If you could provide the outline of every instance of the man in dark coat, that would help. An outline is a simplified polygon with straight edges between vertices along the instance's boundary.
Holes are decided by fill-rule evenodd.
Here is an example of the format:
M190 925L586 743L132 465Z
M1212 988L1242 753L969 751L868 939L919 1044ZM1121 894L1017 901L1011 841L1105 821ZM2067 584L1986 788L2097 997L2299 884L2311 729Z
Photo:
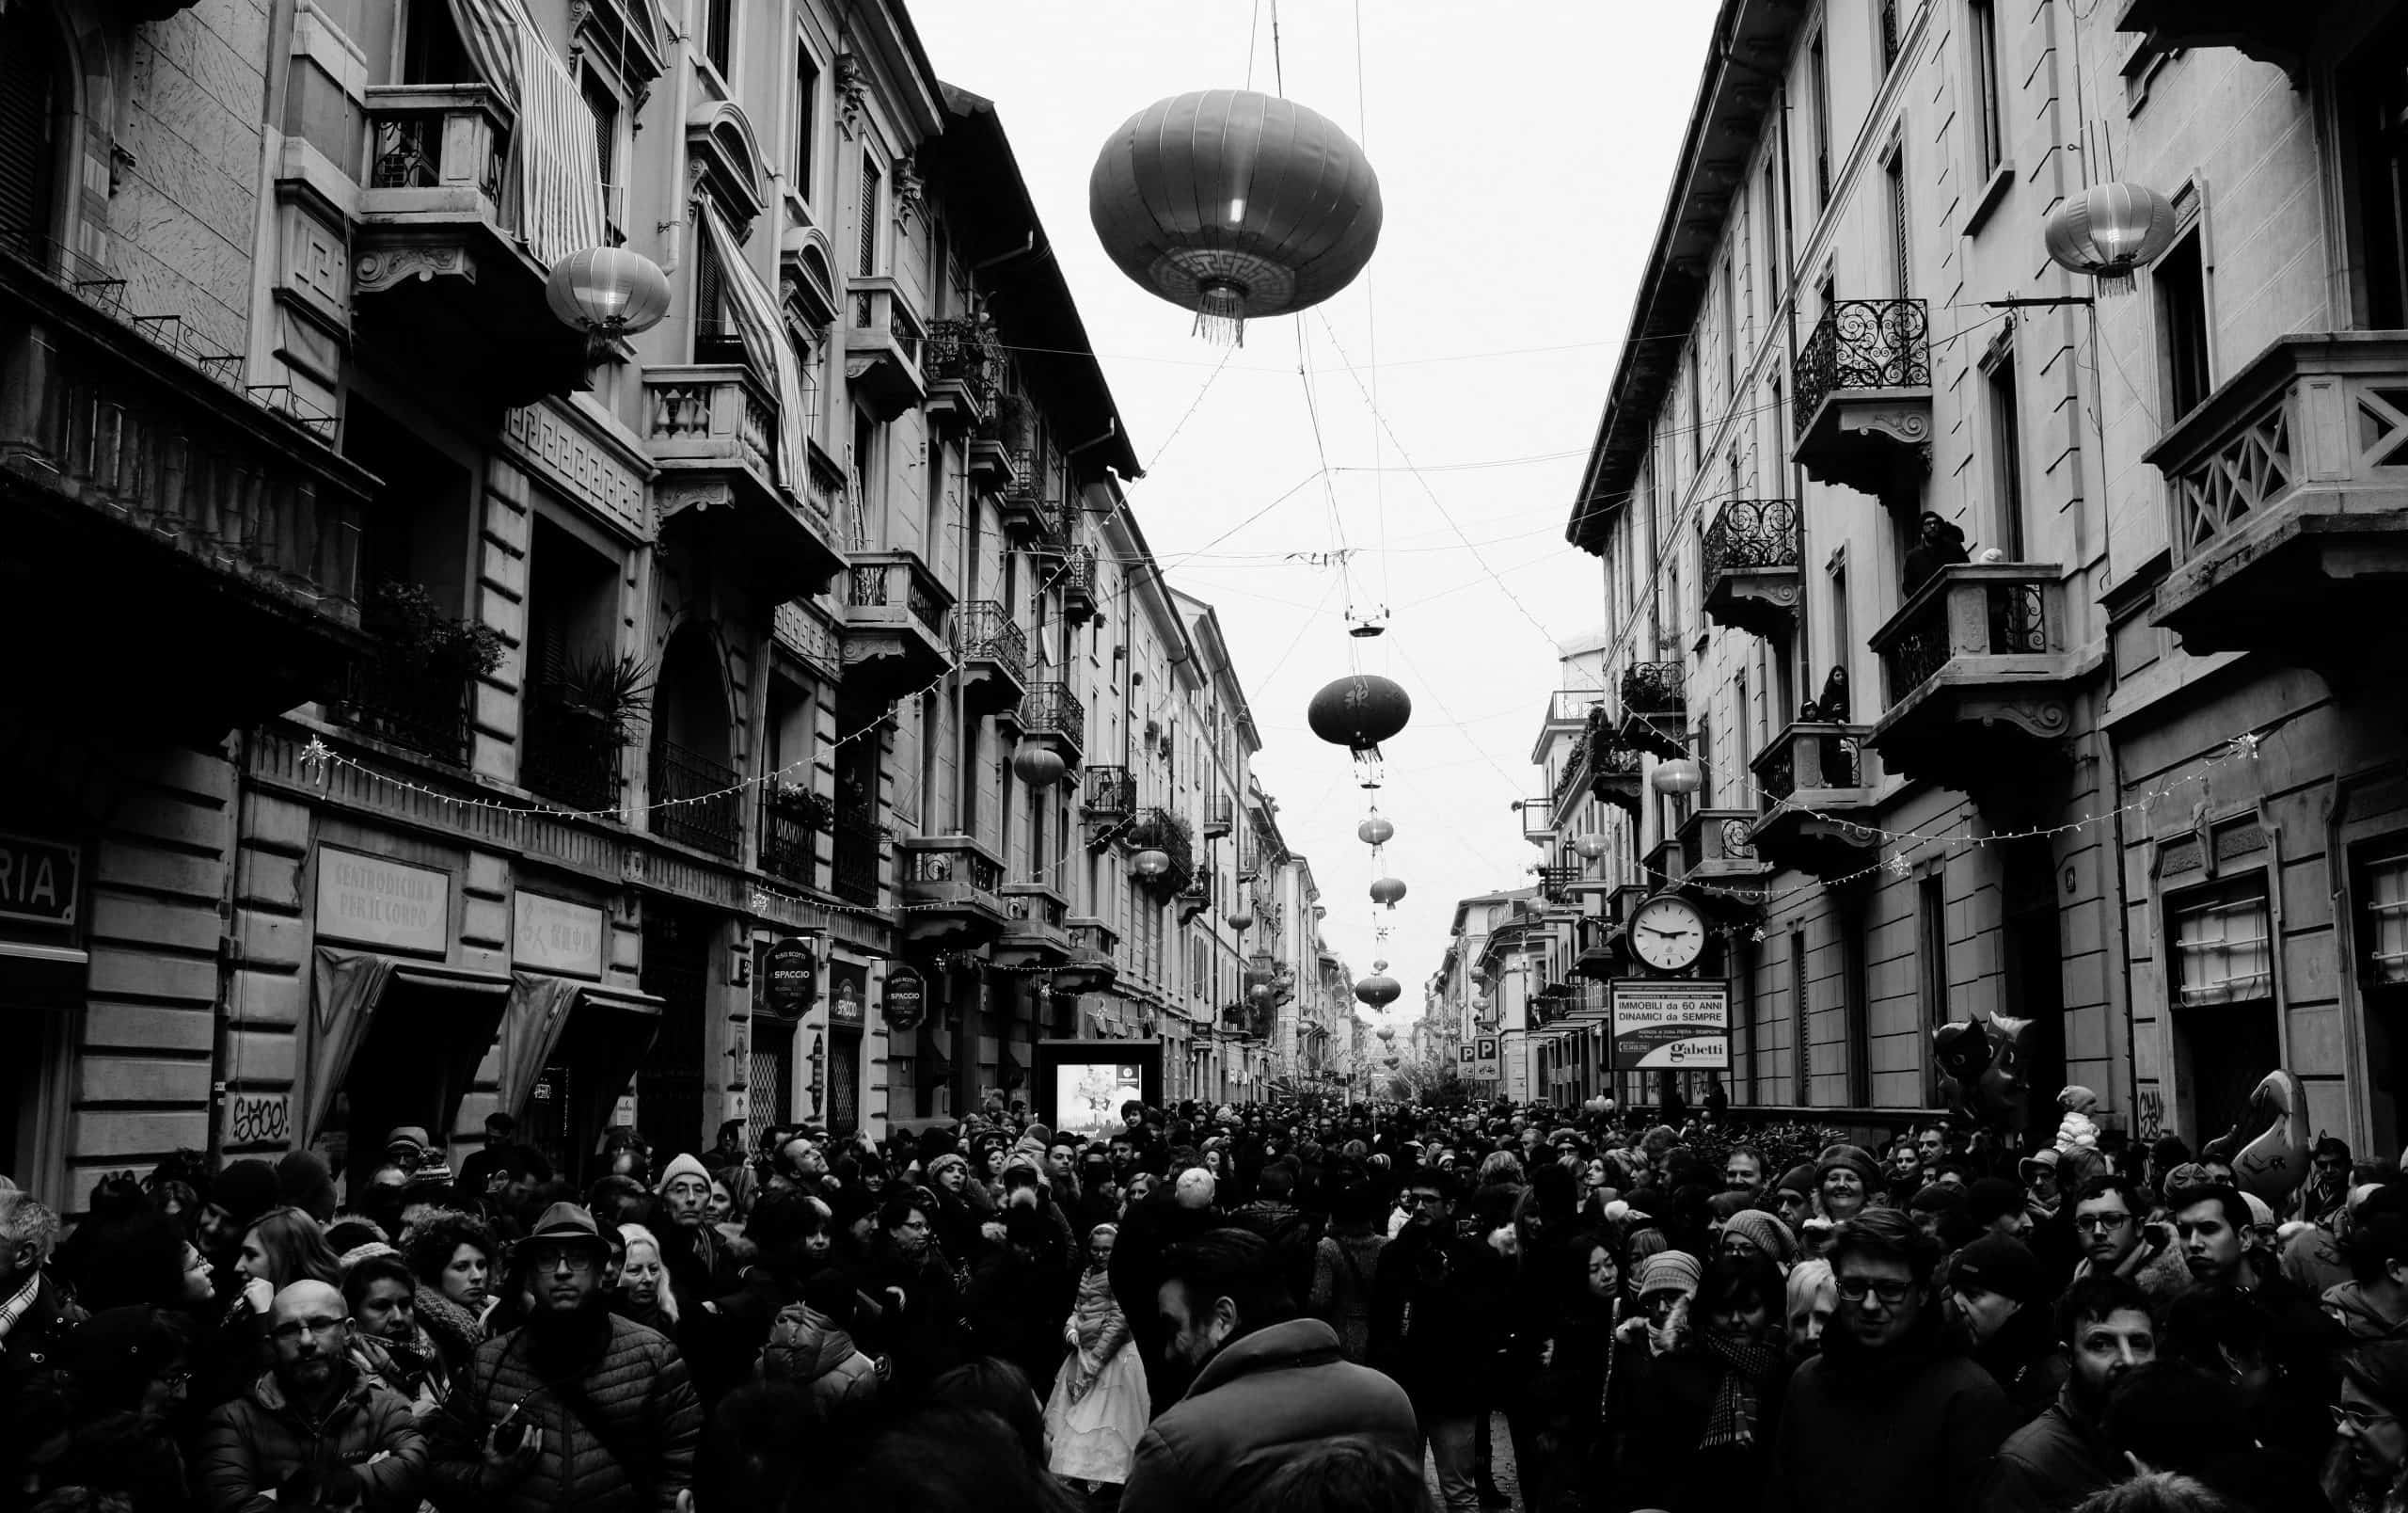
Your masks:
M1263 1165L1256 1180L1254 1200L1234 1210L1228 1218L1230 1226L1257 1234L1270 1246L1283 1282L1293 1298L1308 1296L1322 1224L1292 1202L1301 1171L1293 1158L1282 1157Z
M2111 1390L2127 1373L2156 1359L2156 1335L2146 1295L2130 1280L2109 1274L2083 1280L2070 1288L2057 1308L2058 1334L2068 1351L2071 1369L2055 1403L2011 1436L2001 1448L1980 1505L1981 1513L2061 1513L2098 1490L2124 1478L2131 1468L2107 1441L2103 1427Z
M1830 1252L1838 1306L1817 1356L1798 1368L1787 1393L1766 1488L1765 1513L1961 1513L1972 1505L1992 1457L2014 1425L2004 1395L1986 1370L1941 1346L1933 1279L1939 1250L1906 1216L1891 1209L1869 1209L1836 1227Z
M274 1366L242 1395L217 1409L208 1419L195 1473L195 1482L211 1513L293 1513L307 1508L362 1509L369 1513L406 1513L419 1506L428 1452L408 1401L381 1382L359 1373L349 1359L353 1325L341 1294L328 1283L301 1280L277 1292L268 1317Z
M1266 1486L1294 1461L1334 1438L1354 1437L1409 1458L1418 1449L1413 1406L1394 1381L1343 1359L1335 1331L1319 1320L1296 1318L1266 1244L1253 1234L1224 1228L1172 1246L1163 1254L1156 1304L1171 1368L1192 1378L1182 1397L1156 1419L1140 1442L1119 1505L1122 1513L1231 1513L1259 1505Z
M430 1490L436 1504L452 1513L675 1513L678 1496L689 1484L703 1418L682 1358L665 1337L610 1312L601 1279L610 1251L589 1213L572 1203L551 1204L517 1250L512 1294L531 1294L533 1307L526 1326L483 1343L432 1429L438 1441Z
M55 1395L52 1385L55 1357L83 1316L44 1270L57 1241L59 1223L53 1210L14 1187L0 1191L0 1487L14 1487L39 1435L33 1426L43 1419L37 1406Z
M1417 1415L1418 1437L1430 1447L1448 1513L1470 1513L1479 1506L1475 1444L1478 1424L1490 1406L1490 1391L1503 1340L1503 1259L1481 1239L1457 1234L1451 1211L1462 1187L1443 1171L1412 1173L1399 1198L1411 1215L1403 1230L1382 1250L1373 1278L1370 1362L1397 1381L1407 1394Z

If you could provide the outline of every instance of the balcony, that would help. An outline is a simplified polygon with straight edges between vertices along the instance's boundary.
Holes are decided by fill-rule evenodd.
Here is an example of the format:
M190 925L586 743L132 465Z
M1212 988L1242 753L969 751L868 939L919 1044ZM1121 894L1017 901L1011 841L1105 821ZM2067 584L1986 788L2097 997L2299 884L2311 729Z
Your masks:
M2068 696L2072 669L2059 570L2054 565L1998 564L1950 565L1920 587L1869 642L1884 663L1886 712L1865 740L1891 774L1987 798L2003 798L2046 775L2070 727Z
M876 700L891 700L929 685L953 663L952 596L913 552L904 550L857 554L850 565L844 639L845 678L864 688Z
M1052 886L1039 883L1006 884L1002 890L1010 919L990 953L996 964L1010 967L1052 967L1070 960L1075 952L1068 928L1068 900Z
M886 834L867 804L838 804L833 819L832 888L838 898L859 905L876 907L879 903L880 875Z
M1662 891L1678 884L1686 875L1690 853L1682 843L1679 833L1660 840L1641 857L1642 875L1648 880L1650 892Z
M1117 820L1127 817L1135 809L1135 780L1129 768L1118 766L1093 766L1085 769L1082 775L1082 811L1092 820Z
M1198 871L1192 874L1177 895L1178 915L1177 922L1182 928L1212 908L1213 897L1213 877L1210 871Z
M1002 493L1011 491L1023 480L1033 477L1033 459L1028 450L1031 445L1031 411L1027 401L1022 395L1006 392L998 394L988 417L974 430L968 452L968 468L974 482Z
M33 706L56 706L86 725L126 721L152 738L173 734L203 741L329 693L353 659L373 649L360 630L356 563L359 524L372 479L333 451L331 421L296 419L288 390L239 388L239 360L192 335L176 317L127 311L125 281L59 247L22 237L0 237L0 506L7 514L12 571L1 600L13 646L8 697Z
M999 524L1013 544L1034 550L1045 549L1057 544L1062 521L1058 508L1042 497L1042 479L1032 451L1024 448L1008 453L1009 466L998 474L997 495Z
M1095 617L1099 611L1095 579L1097 555L1094 547L1085 544L1073 544L1068 548L1061 566L1055 571L1054 581L1062 596L1064 620L1072 625L1082 625Z
M1069 767L1077 767L1082 753L1084 737L1084 710L1067 683L1044 680L1031 685L1016 709L1008 718L1023 741L1032 741L1052 748Z
M2281 67L2296 80L2302 79L2319 32L2329 16L2343 9L2335 0L2296 0L2288 4L2272 4L2265 0L2125 0L2115 26L2121 32L2147 34L2147 48L2162 54L2188 48L2230 47L2253 59Z
M833 817L833 802L799 785L773 782L764 787L760 809L759 868L768 874L801 887L818 887L817 835L831 828Z
M1513 806L1519 815L1523 838L1533 845L1543 848L1553 844L1557 836L1552 797L1534 797L1516 801Z
M486 84L465 84L372 86L366 89L366 144L353 239L352 281L357 340L372 342L407 370L442 380L447 392L467 388L487 403L507 407L584 386L587 368L585 342L550 313L545 293L548 273L521 242L504 178L515 118Z
M2367 331L2290 336L2276 342L2174 426L2147 456L2167 478L2172 565L2158 591L2155 622L2176 632L2193 654L2261 649L2306 666L2330 667L2397 633L2401 580L2408 579L2408 333Z
M1152 878L1138 873L1133 882L1164 901L1185 891L1194 874L1193 837L1185 820L1161 807L1150 807L1134 817L1117 838L1133 852L1157 849L1167 855L1169 866Z
M1683 880L1691 883L1726 883L1760 879L1769 869L1755 849L1751 832L1760 816L1755 809L1699 808L1691 811L1678 831L1681 852L1689 868Z
M335 723L403 749L452 765L465 764L469 749L471 677L429 668L417 659L380 650L364 656L347 667L341 690L327 705L328 717Z
M569 701L563 692L540 683L530 685L525 695L519 750L519 784L531 792L574 810L615 815L620 800L621 766L624 738L617 725Z
M976 599L959 605L954 614L964 702L975 715L990 715L1014 708L1022 700L1027 689L1025 635L999 602Z
M850 313L846 331L846 373L849 392L859 398L877 421L887 422L926 402L929 390L921 366L924 356L925 326L896 281L887 277L856 278L848 280Z
M1800 600L1800 516L1796 502L1784 500L1734 500L1722 504L1703 539L1703 564L1705 615L1715 623L1766 639L1786 637L1794 625Z
M1069 964L1055 968L1052 976L1057 992L1075 993L1110 991L1118 977L1118 932L1103 919L1091 916L1071 916L1066 921L1071 948Z
M1602 709L1592 715L1586 739L1588 747L1586 769L1590 792L1600 803L1613 804L1634 818L1640 814L1645 796L1642 752L1621 743L1615 728Z
M1878 836L1849 821L1849 815L1869 812L1878 785L1874 758L1864 745L1870 726L1798 721L1782 729L1751 764L1765 810L1752 830L1756 853L1775 866L1830 877L1856 871L1870 862Z
M846 563L836 545L830 498L802 479L800 490L781 485L776 458L779 419L775 397L743 362L647 368L644 376L645 445L660 472L652 488L662 525L689 534L698 549L770 603L810 597L822 593Z
M911 941L957 948L982 946L995 941L1011 922L1010 909L1003 895L1003 864L972 836L952 836L911 838L899 842L901 895L905 910L904 934Z
M1826 311L1798 358L1795 371L1793 458L1817 482L1844 486L1875 496L1896 508L1909 508L1930 466L1931 382L1926 306L1919 299L1840 300Z
M1594 712L1603 708L1608 693L1602 689L1560 689L1551 693L1543 733L1580 732L1587 728Z
M1207 805L1202 825L1202 834L1207 840L1228 836L1234 827L1235 806L1232 799L1225 795L1212 799Z
M954 317L929 322L923 367L927 382L927 417L939 428L954 434L974 432L991 416L1003 355L990 325L977 319Z
M650 770L650 828L655 835L732 862L741 853L743 794L737 771L707 756L664 739L657 739L652 748Z
M1688 741L1684 669L1677 661L1637 663L1624 671L1620 684L1621 707L1617 739L1624 747L1671 759L1687 756Z

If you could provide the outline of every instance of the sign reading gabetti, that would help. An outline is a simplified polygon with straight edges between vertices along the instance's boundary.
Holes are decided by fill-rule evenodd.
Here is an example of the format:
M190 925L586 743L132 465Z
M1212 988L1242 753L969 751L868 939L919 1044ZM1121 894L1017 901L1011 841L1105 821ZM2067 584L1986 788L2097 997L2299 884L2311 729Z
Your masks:
M317 865L316 930L320 936L441 955L449 944L449 874L437 869L411 866L332 847L321 846Z
M1610 985L1613 1067L1617 1070L1728 1070L1729 1061L1730 995L1728 982L1717 980L1662 980L1615 979Z
M516 964L563 975L598 979L603 975L605 921L600 908L520 890L515 894L513 956Z
M0 832L0 918L65 927L74 925L80 890L80 850L72 845Z

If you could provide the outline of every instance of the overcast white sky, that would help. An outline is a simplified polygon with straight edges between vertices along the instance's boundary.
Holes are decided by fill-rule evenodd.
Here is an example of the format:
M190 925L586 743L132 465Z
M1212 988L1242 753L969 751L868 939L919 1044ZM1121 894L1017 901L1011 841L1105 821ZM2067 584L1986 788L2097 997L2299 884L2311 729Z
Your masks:
M1153 299L1104 259L1088 220L1085 186L1099 149L1115 127L1159 97L1246 84L1255 0L907 0L935 65L945 80L994 99L1149 474L1132 492L1133 507L1173 583L1216 604L1265 744L1256 765L1291 844L1309 857L1330 912L1323 930L1359 976L1382 954L1406 990L1388 1022L1418 1013L1459 897L1527 884L1534 855L1508 805L1541 787L1529 756L1559 670L1554 644L1596 627L1602 612L1594 561L1561 538L1703 63L1715 0L1285 0L1277 16L1286 92L1363 139L1382 183L1386 229L1370 271L1348 291L1303 317L1259 322L1216 377L1221 350L1190 337L1187 312ZM1389 745L1380 807L1398 826L1387 867L1411 891L1392 915L1370 903L1370 856L1354 833L1368 804L1345 751L1318 742L1304 725L1307 700L1355 656L1412 693L1413 724ZM1275 88L1269 0L1260 0L1251 85ZM1301 329L1331 476L1300 488L1322 467L1298 368ZM1367 643L1345 634L1349 597L1358 613L1389 610L1388 633ZM1284 555L1332 551L1340 534L1357 554L1347 575ZM1291 488L1289 499L1225 540L1214 540Z

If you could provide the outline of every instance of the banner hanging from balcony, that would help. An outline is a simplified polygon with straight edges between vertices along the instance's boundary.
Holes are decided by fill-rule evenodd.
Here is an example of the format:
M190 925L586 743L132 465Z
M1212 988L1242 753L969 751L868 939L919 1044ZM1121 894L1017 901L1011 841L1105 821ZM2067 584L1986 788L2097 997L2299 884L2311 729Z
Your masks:
M711 252L724 274L727 303L741 342L755 372L774 381L778 405L776 464L780 485L798 498L807 497L808 480L804 468L803 397L799 362L784 332L778 301L744 255L742 247L716 208L705 198L696 205Z
M605 244L598 149L592 116L566 65L549 47L519 0L451 0L451 12L474 68L514 117L502 209L506 224L515 225L535 260L547 268L567 257Z

